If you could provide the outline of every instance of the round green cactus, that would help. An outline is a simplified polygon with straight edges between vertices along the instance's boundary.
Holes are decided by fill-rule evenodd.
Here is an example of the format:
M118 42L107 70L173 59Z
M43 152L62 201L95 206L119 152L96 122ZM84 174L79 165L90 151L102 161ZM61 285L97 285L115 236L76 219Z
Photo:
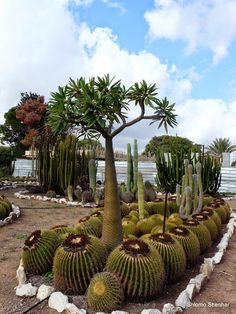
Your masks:
M173 238L180 242L181 246L182 245L186 255L187 261L187 266L189 267L195 264L198 260L200 253L200 244L198 239L194 233L186 228L182 226L178 226L174 228L170 230L170 232Z
M206 226L210 232L211 236L211 240L214 241L216 240L218 234L218 230L216 225L214 221L207 215L201 214L196 214L191 216L193 219L197 219L198 221Z
M179 277L183 275L186 267L186 256L183 248L181 244L176 240L168 233L157 233L159 234L154 234L149 237L146 241L150 244L156 248L162 257L164 262L167 282L175 282Z
M147 203L148 207L148 210L150 214L162 214L163 216L164 212L164 209L165 205L163 199L156 199L155 201L149 202Z
M174 213L178 213L179 211L179 207L177 203L177 200L175 196L172 196L168 198L168 208L171 214Z
M224 199L220 198L214 198L212 202L216 204L218 204L222 207L224 207L227 215L227 220L229 219L231 212L231 210L229 204L227 202L226 203Z
M49 230L46 231L36 230L25 240L24 245L22 252L23 265L26 271L31 274L42 274L51 270L53 262L53 258L56 250L60 242L59 238L55 231Z
M207 207L215 211L219 215L221 219L221 223L223 224L227 222L227 219L228 215L227 210L225 206L221 204L212 202L213 203L210 203Z
M102 234L102 224L101 220L97 217L86 216L82 218L81 218L76 226L75 226L78 231L82 231L87 234L93 235L100 238Z
M99 220L103 221L103 212L101 211L97 211L99 210L95 211L89 215L92 217L95 217L101 219Z
M142 301L157 296L162 290L165 279L165 273L163 261L158 251L151 246L139 239L130 239L125 241L111 252L109 256L105 267L106 271L113 272L119 277L124 288L124 292L127 299L130 300Z
M132 221L126 220L122 220L122 230L123 236L130 235L128 234L134 235L138 234L137 233L136 225Z
M208 216L214 221L216 225L218 230L218 234L220 233L221 229L221 219L218 213L217 212L212 210L211 208L205 207L201 212L201 214L204 214Z
M140 236L147 233L150 233L151 231L157 224L155 217L150 216L150 217L139 220L136 225L137 232Z
M179 214L175 213L174 213L170 215L167 220L168 223L172 223L178 225L176 226L181 225L183 224L183 220L180 218Z
M159 225L158 225L154 227L151 231L151 235L152 234L162 233L163 231L163 224ZM165 231L169 231L177 226L177 225L173 223L167 222L165 225Z
M53 227L49 230L52 230L56 232L58 234L73 233L75 232L75 229L72 227L70 227L66 225L57 225Z
M207 227L199 222L198 220L194 219L189 219L185 221L184 220L183 226L192 231L197 237L199 241L200 245L200 250L202 254L205 250L207 250L211 245L211 236L210 232Z
M124 297L124 293L123 288L120 281L116 275L112 273L108 272L103 272L95 275L92 279L87 290L86 299L87 299L87 303L90 308L95 311L110 312L119 309L123 301Z
M121 210L121 216L123 217L129 214L130 210L130 207L125 202L121 202L120 204Z
M100 240L96 237L83 234L70 234L56 251L53 264L53 275L55 288L63 292L70 294L84 294L84 293L89 285L91 279L95 273L102 271L107 255L106 249Z
M0 220L4 220L8 215L8 212L4 203L3 205L0 201Z

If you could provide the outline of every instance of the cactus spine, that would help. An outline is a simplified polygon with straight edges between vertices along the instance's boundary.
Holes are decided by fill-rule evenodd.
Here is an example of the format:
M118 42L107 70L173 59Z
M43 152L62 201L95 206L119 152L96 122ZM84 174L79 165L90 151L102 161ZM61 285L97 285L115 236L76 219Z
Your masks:
M95 311L104 312L110 312L119 309L122 303L124 296L123 288L118 278L113 274L109 272L103 272L95 275L92 279L90 283L88 288L86 297L89 307Z

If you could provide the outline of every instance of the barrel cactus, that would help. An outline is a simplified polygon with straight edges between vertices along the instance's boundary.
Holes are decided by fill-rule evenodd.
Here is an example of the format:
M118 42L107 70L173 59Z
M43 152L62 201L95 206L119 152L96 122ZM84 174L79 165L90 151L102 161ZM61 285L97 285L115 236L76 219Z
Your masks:
M122 220L122 230L123 236L129 235L130 234L134 235L138 232L137 231L135 223L129 220Z
M87 303L90 308L95 311L104 312L110 312L119 309L122 303L124 296L123 288L120 281L116 275L112 273L108 272L102 272L95 275L92 279L87 290L86 299L87 299Z
M196 214L191 216L193 217L193 218L198 220L198 221L206 226L210 232L211 236L211 240L214 241L216 240L218 234L218 230L216 225L214 221L207 215L203 214Z
M107 255L106 249L100 240L96 237L83 234L70 234L56 251L53 264L53 275L55 288L63 292L70 294L84 294L89 285L91 279L95 273L102 271Z
M165 279L165 273L163 261L158 251L151 246L139 239L129 239L124 242L113 250L109 256L105 267L106 271L115 273L120 279L123 285L126 298L130 300L140 301L155 297L162 291Z
M215 211L210 208L206 207L201 211L201 213L209 216L215 223L217 227L218 231L219 234L221 230L221 220L219 214Z
M102 224L101 220L97 217L86 216L82 218L81 218L78 223L75 227L80 231L82 228L86 234L90 234L99 237L101 237L102 233Z
M202 253L210 247L211 243L211 236L210 232L207 227L199 222L198 220L194 219L189 219L185 221L184 220L183 226L194 233L197 237L199 241L200 245L200 249L201 253Z
M168 206L170 213L178 213L179 211L179 206L177 200L175 196L172 196L168 198Z
M179 277L183 275L186 267L186 256L183 248L181 244L176 240L168 233L157 233L159 234L154 234L149 237L146 241L150 244L155 248L156 248L162 257L164 262L167 282L175 282Z
M25 240L24 245L22 252L23 265L26 271L31 274L42 274L46 272L51 270L53 262L53 258L60 241L58 236L55 231L50 230L44 231L36 230Z
M227 219L229 219L231 212L229 204L227 202L226 203L224 199L220 198L214 198L212 202L213 203L218 204L223 207L224 207L227 214Z
M136 227L138 234L141 235L148 233L152 232L151 231L157 224L155 217L150 217L142 219L137 222Z
M195 264L198 260L200 253L200 244L198 239L194 233L186 228L182 226L178 226L170 230L170 232L172 237L179 241L181 245L182 245L186 255L187 262L187 266L189 267Z
M223 224L227 222L227 219L228 215L227 210L225 206L221 204L212 202L213 203L211 203L206 207L211 209L215 211L216 211L216 213L220 216L221 220L222 225Z
M163 231L163 224L159 225L158 225L154 227L151 231L151 235L152 234L162 233ZM177 225L173 223L169 222L168 221L165 225L165 231L169 231L176 227Z
M51 230L52 230L59 234L70 233L76 232L75 231L75 229L66 225L57 225L51 228Z
M164 209L165 205L163 199L161 199L159 198L154 201L150 202L147 203L149 213L152 214L162 214L163 216L164 212Z

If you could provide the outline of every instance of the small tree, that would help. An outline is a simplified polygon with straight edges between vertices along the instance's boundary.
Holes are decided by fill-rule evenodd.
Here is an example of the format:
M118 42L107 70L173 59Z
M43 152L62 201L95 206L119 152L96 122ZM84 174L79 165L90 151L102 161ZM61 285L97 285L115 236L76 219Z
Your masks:
M155 84L148 85L145 81L132 85L128 90L118 81L114 82L108 74L103 77L91 78L87 83L83 77L75 81L71 79L66 87L59 87L57 92L53 93L48 108L48 122L54 132L60 132L67 128L76 126L80 128L80 135L87 137L101 134L105 140L105 205L103 222L102 239L103 243L111 250L122 241L122 235L121 216L120 201L117 186L117 182L113 146L113 138L123 131L124 129L133 125L142 120L150 120L151 123L159 121L159 127L164 126L166 130L168 125L172 127L177 124L174 112L174 104L170 104L166 98L160 100L156 97L157 93ZM139 107L140 112L135 119L127 121L127 112L131 103ZM152 108L154 111L153 115L145 115L145 109L147 106Z
M222 155L224 152L229 153L231 153L235 151L236 149L236 145L233 145L229 138L216 138L208 147L209 152L214 156L217 157L222 161L223 155Z

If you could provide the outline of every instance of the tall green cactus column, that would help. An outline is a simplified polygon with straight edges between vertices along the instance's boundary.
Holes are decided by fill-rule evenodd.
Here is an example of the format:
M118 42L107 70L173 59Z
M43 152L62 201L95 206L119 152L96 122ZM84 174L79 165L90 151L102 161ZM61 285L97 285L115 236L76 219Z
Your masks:
M138 173L138 200L139 216L139 220L144 219L144 188L142 175L139 171Z
M129 142L127 145L127 191L130 192L131 192L133 183L133 163L131 151L131 146Z
M133 159L133 183L132 192L135 194L137 192L138 176L138 148L137 139L134 139L134 151L133 156L134 154Z

